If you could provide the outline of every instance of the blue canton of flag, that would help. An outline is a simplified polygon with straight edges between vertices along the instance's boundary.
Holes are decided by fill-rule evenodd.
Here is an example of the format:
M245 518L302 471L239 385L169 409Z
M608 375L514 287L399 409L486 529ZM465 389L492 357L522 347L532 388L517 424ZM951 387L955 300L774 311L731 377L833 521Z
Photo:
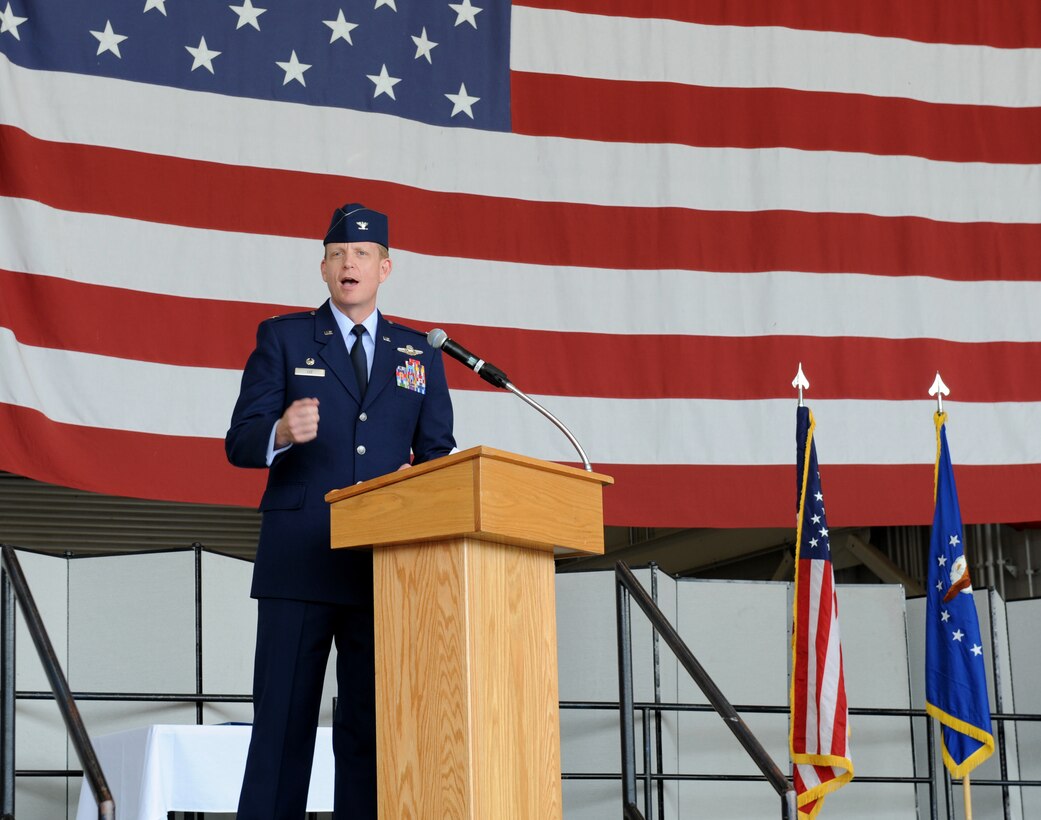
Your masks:
M962 523L945 429L946 414L937 412L935 419L938 446L935 483L935 509L930 546L929 583L926 612L926 711L942 723L943 756L945 764L953 777L963 777L990 756L994 750L981 635L964 548Z
M226 95L390 114L431 124L508 131L510 127L509 66L510 4L505 0L404 3L399 11L396 0L375 0L374 6L333 0L255 0L218 4L205 0L143 0L145 8L119 0L73 3L52 1L33 3L15 37L4 37L0 44L12 62L30 68L89 74Z

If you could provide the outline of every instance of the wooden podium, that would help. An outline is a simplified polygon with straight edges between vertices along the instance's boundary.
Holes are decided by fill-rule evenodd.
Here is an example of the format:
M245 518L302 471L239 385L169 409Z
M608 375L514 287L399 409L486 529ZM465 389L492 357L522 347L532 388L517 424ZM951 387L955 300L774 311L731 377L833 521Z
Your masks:
M603 554L602 487L613 482L610 477L481 446L329 494L333 548L374 547L379 820L552 820L561 818L560 748L553 554L561 551Z

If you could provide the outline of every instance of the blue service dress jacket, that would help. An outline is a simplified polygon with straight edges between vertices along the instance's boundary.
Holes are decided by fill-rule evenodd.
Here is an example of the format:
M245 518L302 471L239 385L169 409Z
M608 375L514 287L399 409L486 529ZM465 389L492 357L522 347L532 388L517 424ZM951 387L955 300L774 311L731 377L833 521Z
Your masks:
M329 508L323 497L329 491L392 472L411 460L418 464L450 453L454 447L452 409L441 352L428 344L423 334L379 316L368 386L362 399L345 343L328 300L316 310L275 317L259 324L256 347L246 364L225 445L229 461L236 466L265 468L272 427L293 401L310 396L319 399L318 438L277 454L270 466L267 485L259 507L263 514L251 595L346 604L365 604L372 596L371 552L330 549Z

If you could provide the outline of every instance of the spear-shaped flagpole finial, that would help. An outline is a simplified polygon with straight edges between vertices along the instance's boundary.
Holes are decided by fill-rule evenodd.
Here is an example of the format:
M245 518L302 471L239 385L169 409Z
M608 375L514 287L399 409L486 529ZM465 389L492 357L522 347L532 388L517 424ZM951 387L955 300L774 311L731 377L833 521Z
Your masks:
M810 385L804 373L800 361L798 371L792 383L792 386L798 388L799 394L798 406L800 407L804 406L803 401L803 390L808 389Z
M930 396L936 396L937 402L937 412L942 414L943 410L942 400L943 402L943 396L949 395L949 389L942 380L938 370L934 381L928 392Z

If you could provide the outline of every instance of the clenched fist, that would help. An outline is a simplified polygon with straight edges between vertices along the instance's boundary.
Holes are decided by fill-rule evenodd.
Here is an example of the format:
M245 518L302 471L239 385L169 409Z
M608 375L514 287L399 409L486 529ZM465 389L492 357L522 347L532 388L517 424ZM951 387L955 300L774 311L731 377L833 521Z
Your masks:
M301 444L315 439L317 435L319 416L318 408L319 402L317 398L303 398L295 401L287 408L277 425L274 446L276 450L292 444Z

